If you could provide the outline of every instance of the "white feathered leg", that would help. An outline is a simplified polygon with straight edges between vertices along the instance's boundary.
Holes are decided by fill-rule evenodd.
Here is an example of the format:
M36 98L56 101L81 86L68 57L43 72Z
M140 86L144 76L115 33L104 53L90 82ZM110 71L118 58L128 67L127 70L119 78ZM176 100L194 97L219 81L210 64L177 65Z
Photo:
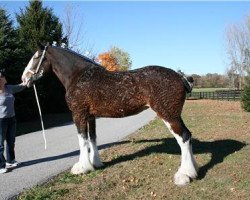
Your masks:
M93 166L97 168L99 168L103 166L103 164L100 159L99 153L96 145L93 141L89 141L90 151L90 161Z
M179 135L175 134L175 138L176 138L179 145L180 145L181 151L181 163L180 167L175 175L175 184L180 185L180 186L185 185L190 182L190 178L192 178L192 179L197 177L197 165L194 159L192 151L192 147L189 140L184 143L183 143L182 139Z
M94 168L90 161L89 154L89 141L85 139L80 135L82 134L78 134L78 135L80 150L79 162L75 163L71 170L71 173L76 174L89 173L87 172L94 171Z
M183 139L177 134L175 134L171 127L169 123L164 121L164 122L169 129L170 131L176 139L181 149L181 164L179 168L174 177L175 183L176 185L183 186L190 182L190 178L196 178L197 176L197 172L198 168L194 158L192 150L192 146L190 143L190 139L185 142L183 142Z

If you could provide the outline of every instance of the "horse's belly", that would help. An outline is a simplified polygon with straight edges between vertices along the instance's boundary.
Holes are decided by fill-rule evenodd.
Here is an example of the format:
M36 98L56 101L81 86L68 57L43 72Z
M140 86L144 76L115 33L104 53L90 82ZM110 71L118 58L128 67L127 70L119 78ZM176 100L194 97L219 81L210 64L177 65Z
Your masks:
M91 109L91 114L97 117L104 117L119 118L134 115L139 113L148 108L149 108L148 106L130 107L115 107L111 105L110 106L102 107L95 108Z

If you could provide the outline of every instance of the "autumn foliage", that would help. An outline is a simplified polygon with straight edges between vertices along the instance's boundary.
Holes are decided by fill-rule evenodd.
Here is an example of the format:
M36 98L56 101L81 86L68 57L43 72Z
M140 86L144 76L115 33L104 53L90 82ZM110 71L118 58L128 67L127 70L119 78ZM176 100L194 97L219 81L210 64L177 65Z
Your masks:
M100 54L98 57L98 62L104 67L108 70L111 71L118 71L118 63L116 58L109 52L107 52Z

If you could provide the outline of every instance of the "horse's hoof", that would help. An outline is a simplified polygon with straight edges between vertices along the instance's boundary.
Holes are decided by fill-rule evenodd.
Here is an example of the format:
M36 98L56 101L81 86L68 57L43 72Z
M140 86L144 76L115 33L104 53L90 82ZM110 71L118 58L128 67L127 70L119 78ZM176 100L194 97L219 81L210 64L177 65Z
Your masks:
M93 168L85 168L83 164L79 162L75 163L71 170L71 173L77 175L81 174L85 174L91 171L95 171L94 170Z
M181 174L183 174L191 178L192 179L193 179L197 178L198 174L197 175L197 171L195 167L191 167L191 168L185 170L181 169L180 169L177 171Z
M197 172L197 170L193 170L195 171L192 171L192 173L189 173L188 176L192 179L196 179L198 175Z
M100 156L96 157L98 156L93 156L91 160L91 155L90 157L90 163L96 168L100 168L104 166L99 157Z
M81 174L84 172L83 167L81 164L82 163L77 162L79 163L75 163L71 170L71 173L76 175Z
M184 186L188 184L189 182L190 184L190 180L189 176L186 175L180 172L177 172L174 177L174 181L176 185L180 186Z
M104 165L101 161L99 162L93 163L94 167L97 168L102 168Z

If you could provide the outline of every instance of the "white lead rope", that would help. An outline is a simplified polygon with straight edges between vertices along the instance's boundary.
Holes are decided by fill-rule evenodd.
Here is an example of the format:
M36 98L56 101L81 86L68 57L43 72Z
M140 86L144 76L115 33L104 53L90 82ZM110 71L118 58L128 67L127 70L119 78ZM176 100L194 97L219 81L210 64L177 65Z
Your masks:
M46 137L45 133L43 121L41 110L40 106L37 92L35 84L33 86L34 90L37 103L40 117L42 129L42 132L45 145L45 150L47 147Z
M37 103L40 117L41 124L42 128L42 132L45 145L45 149L47 149L47 144L45 132L44 127L42 115L39 101L37 92L35 84L33 84L33 86L34 90ZM39 70L46 52L47 46L45 46L45 47L42 54L41 58L39 62L35 73L34 72L31 74L37 74Z

